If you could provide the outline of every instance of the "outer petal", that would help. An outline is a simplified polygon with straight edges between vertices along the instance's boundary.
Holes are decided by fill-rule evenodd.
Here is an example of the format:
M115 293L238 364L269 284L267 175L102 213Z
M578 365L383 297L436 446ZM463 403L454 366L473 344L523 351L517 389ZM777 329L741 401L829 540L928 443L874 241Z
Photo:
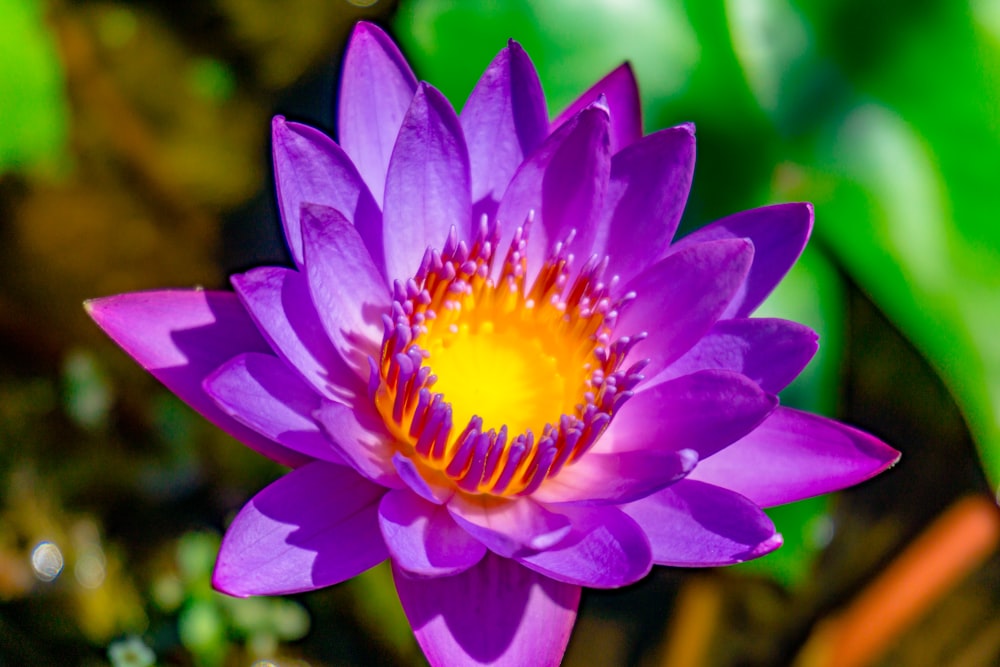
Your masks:
M589 452L578 460L562 469L557 476L547 481L532 494L532 498L543 503L619 504L633 501L650 494L678 480L691 471L697 461L697 453L689 449L677 451L669 449L644 449L644 450L607 453Z
M548 121L544 94L535 69L524 49L512 39L490 64L471 93L461 113L461 122L469 151L471 171L471 187L475 220L485 213L492 220L501 197L516 169L542 141L548 133Z
M786 387L807 365L818 348L817 335L810 328L794 322L778 319L755 318L719 321L692 349L649 381L649 385L706 369L731 370L745 375L759 384L765 391L776 394Z
M277 197L285 230L285 236L297 265L302 267L303 257L300 211L304 203L318 204L337 209L355 225L376 265L384 270L382 243L382 220L380 210L354 165L341 148L320 131L308 126L286 121L282 116L276 116L272 122L272 144Z
M328 337L313 304L305 276L299 272L281 267L261 267L230 277L238 296L275 352L320 394L328 398L348 402L366 391L366 387L354 371L347 366Z
M362 476L380 485L395 488L403 487L403 483L392 464L392 458L395 450L391 443L391 436L384 432L384 427L379 419L370 413L360 404L352 408L338 403L326 402L313 415L340 456Z
M379 520L384 539L395 564L409 573L425 576L440 577L459 573L478 563L486 553L486 547L458 526L443 506L429 503L407 490L393 490L383 496L379 509Z
M627 284L624 291L636 293L636 299L624 308L616 326L617 331L636 334L646 331L650 337L636 345L629 359L651 358L645 372L650 378L689 350L717 321L741 286L751 265L754 249L750 242L740 239L728 239L689 246L671 255L649 268Z
M681 377L641 391L626 402L594 448L593 452L632 451L647 449L694 450L700 459L704 459L749 433L773 411L778 403L776 397L763 391L756 383L742 375L728 371L708 370Z
M506 248L512 239L514 229L523 223L533 211L534 217L528 251L529 274L533 276L538 270L548 249L555 243L563 240L571 230L576 230L577 236L569 250L589 253L596 235L595 224L600 212L610 173L609 115L605 105L599 102L589 106L563 125L552 135L519 167L502 199L497 216L502 226L499 248Z
M353 161L376 201L382 201L388 164L401 125L417 86L416 78L400 51L389 37L379 28L371 23L361 22L355 26L344 58L341 78L338 113L338 135L340 144Z
M683 238L671 248L671 252L681 250L692 244L721 239L736 238L748 238L753 242L755 251L754 262L743 289L735 297L725 312L722 318L747 317L759 306L781 280L798 258L805 246L811 233L813 221L813 209L810 203L789 203L755 209L738 213L710 224Z
M729 447L700 463L692 474L691 479L724 486L744 495L760 506L769 507L835 491L861 482L883 471L899 460L899 453L873 436L832 420L787 408L779 408L755 430Z
M266 437L307 456L343 465L343 460L322 433L311 415L320 405L320 397L307 385L294 375L279 358L259 353L245 353L229 361L205 380L204 388L220 407L236 420Z
M615 588L633 583L648 574L653 562L649 542L638 524L615 506L575 508L573 519L573 530L558 544L546 550L520 556L516 560L535 571L563 582L597 588Z
M394 567L394 577L400 600L424 654L433 667L447 667L469 665L490 665L496 667L520 667L524 665L557 666L565 651L576 615L580 594L580 587L557 582L535 573L510 560L488 554L479 564L458 575L429 579L412 577Z
M329 586L353 577L386 559L388 554L378 527L377 506L385 490L363 479L347 468L322 462L314 462L283 476L260 492L241 510L227 531L220 548L212 583L219 590L234 596L289 594Z
M377 344L383 334L381 316L389 312L390 300L386 284L369 256L357 231L341 213L331 208L306 204L302 210L302 218L306 274L315 309L327 334L347 363L362 377L367 377L369 357L377 354Z
M642 138L615 154L612 159L610 179L600 226L601 235L595 243L595 252L609 257L608 275L618 275L624 284L664 254L677 228L691 187L695 161L694 125L688 124L660 131Z
M468 240L471 220L470 170L468 153L459 121L446 98L438 90L421 82L405 117L389 163L386 181L384 205L385 247L388 276L393 279L408 279L416 271L427 247L441 248L452 227L457 231L459 240Z
M642 137L641 104L636 80L630 64L626 62L611 72L585 92L564 111L558 117L553 123L553 129L558 127L603 94L607 99L612 121L611 134L611 142L612 152L616 153Z
M225 414L203 390L202 383L206 376L226 361L243 352L268 352L270 348L233 294L199 290L170 290L127 294L88 301L85 305L88 313L111 338L174 393L215 424L248 446L276 461L290 466L301 465L310 459L255 433Z
M681 481L657 493L621 508L638 522L648 537L652 546L654 562L661 565L702 567L732 564L763 556L781 545L781 536L777 534L771 521L761 509L745 498L726 489L691 480Z
M496 498L488 496L468 496L456 493L447 504L448 510L459 525L493 552L505 557L526 551L546 549L560 541L570 530L569 520L566 516L549 511L528 497L508 498Z

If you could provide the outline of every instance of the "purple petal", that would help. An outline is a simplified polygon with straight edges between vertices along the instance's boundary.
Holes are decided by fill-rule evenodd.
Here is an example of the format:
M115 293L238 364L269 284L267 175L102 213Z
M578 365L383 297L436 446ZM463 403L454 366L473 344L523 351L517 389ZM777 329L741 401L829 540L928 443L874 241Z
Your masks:
M311 415L319 406L321 399L312 389L288 369L284 362L274 356L258 353L245 353L226 363L204 381L205 390L228 415L266 437L307 456L343 465L342 459L321 432Z
M309 458L280 445L239 423L223 412L201 387L205 377L228 360L244 352L270 352L270 348L233 293L198 290L168 290L126 294L88 301L85 306L89 315L111 338L168 388L209 420L249 447L282 464L296 466L308 462Z
M765 391L776 394L786 387L807 365L818 348L817 335L810 328L794 322L778 319L755 318L747 319L721 320L688 352L647 383L647 386L684 375L707 369L731 370L743 374L759 384Z
M490 665L496 667L520 667L526 665L557 665L561 661L575 620L581 588L554 581L531 571L510 560L488 554L479 564L458 575L428 579L409 576L395 566L393 572L399 597L420 646L432 667L450 667L454 665Z
M387 559L388 553L378 527L378 503L385 490L361 478L348 468L317 461L289 473L262 490L240 511L227 531L222 543L213 576L213 586L223 592L236 596L289 594L329 586L353 577Z
M452 518L445 507L427 502L408 490L392 490L382 498L379 508L379 520L383 536L394 564L411 574L435 577L457 574L477 564L487 552L485 546L459 527Z
M698 464L691 478L732 489L763 507L778 505L838 490L862 482L892 466L899 458L899 453L873 436L832 420L786 408L778 408L759 427L737 442Z
M557 128L595 100L602 94L607 98L607 103L611 113L611 152L616 153L642 137L642 124L640 98L634 73L629 63L623 63L580 96L553 122L552 127Z
M326 332L342 357L361 377L368 378L368 357L376 356L383 332L381 316L389 311L391 302L386 284L367 252L359 234L340 212L330 208L308 204L302 207L302 218L306 274L315 310Z
M573 529L564 539L552 548L518 557L518 562L540 573L566 583L596 588L615 588L633 583L648 574L653 562L649 542L638 524L615 506L574 508Z
M742 239L728 239L689 246L668 256L640 274L626 285L624 292L635 292L636 299L624 308L616 326L616 331L632 335L644 332L649 334L647 339L637 344L628 357L633 360L647 358L651 360L644 372L650 378L693 347L720 317L743 282L751 265L755 250L750 242Z
M694 125L687 124L657 132L642 138L616 154L612 158L610 179L600 228L606 236L595 243L596 253L609 256L608 275L618 275L624 284L658 258L663 257L676 230L690 190L695 162Z
M511 40L487 68L469 97L461 113L461 123L468 145L471 170L471 189L476 219L483 214L492 219L501 198L516 169L542 141L548 133L548 120L544 95L539 79L531 60L519 44Z
M358 396L366 395L367 388L355 372L347 366L328 337L312 302L305 276L296 271L280 267L262 267L230 277L238 296L264 336L278 355L321 395L334 400L349 402Z
M340 144L356 166L376 201L382 202L388 164L398 133L417 87L416 78L400 51L389 37L379 28L371 23L361 22L355 26L344 57L338 101L338 135Z
M360 403L352 407L326 401L313 415L340 456L362 476L380 485L398 489L403 485L392 463L392 458L395 453L391 436L385 432L384 425L378 417L372 414Z
M633 451L645 449L694 450L702 460L739 439L759 425L778 406L777 398L761 389L756 383L740 374L729 371L706 370L665 382L638 392L624 404L595 448L596 452Z
M810 203L791 203L765 207L741 212L712 223L680 240L670 251L678 251L692 244L721 239L749 238L754 244L754 261L744 286L729 305L722 318L748 317L764 300L785 275L798 258L805 246L811 233L813 221L813 209Z
M565 467L553 478L547 481L531 496L541 503L568 503L619 504L633 501L659 490L683 477L692 469L697 461L697 454L692 450L646 449L642 450L608 453L588 452L577 461Z
M386 263L389 278L405 280L414 274L420 263L425 249L429 247L442 248L451 228L456 228L459 240L468 240L470 233L471 215L470 170L468 154L460 123L447 99L438 90L421 82L405 117L389 163L385 189L384 214Z
M497 216L503 228L499 248L506 248L512 237L514 229L525 221L533 211L534 216L529 247L529 274L537 273L547 251L557 242L564 240L571 230L576 230L576 239L569 248L585 257L590 252L596 235L596 224L607 187L610 171L609 117L606 105L599 102L587 107L559 128L519 167L501 201Z
M428 502L438 505L446 503L455 493L454 487L429 481L423 476L411 459L398 452L391 457L393 464L400 478L409 489Z
M340 147L320 131L308 126L286 121L282 116L276 116L272 122L272 142L276 190L287 242L298 266L302 267L303 255L300 214L303 203L311 203L335 208L355 225L376 265L384 268L382 241L382 216L378 206L354 165Z
M456 494L449 500L447 507L458 524L493 552L506 557L528 550L546 549L561 540L570 530L569 520L565 516L551 512L527 497L503 498L481 495Z
M745 498L732 491L693 480L685 479L657 493L621 508L644 529L652 546L654 562L661 565L702 567L733 564L762 556L781 546L781 536L776 533L772 522L761 509Z

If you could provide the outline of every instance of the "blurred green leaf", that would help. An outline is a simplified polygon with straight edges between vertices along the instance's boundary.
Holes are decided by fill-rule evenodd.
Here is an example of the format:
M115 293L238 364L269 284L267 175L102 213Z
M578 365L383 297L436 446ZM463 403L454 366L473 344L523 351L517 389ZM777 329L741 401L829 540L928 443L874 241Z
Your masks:
M65 409L71 419L82 427L94 429L105 425L114 397L110 382L95 356L85 351L77 350L68 354L63 365L63 377Z
M0 0L0 71L0 172L25 169L53 171L64 157L63 153L68 131L68 108L64 93L63 75L52 38L44 23L41 4L35 0Z
M995 333L1000 327L1000 306L995 298L1000 291L1000 257L989 247L976 247L961 236L953 218L948 185L926 143L902 117L884 106L866 105L854 109L819 145L815 171L803 187L824 196L816 203L835 224L820 227L817 231L861 286L931 361L961 406L980 448L986 469L995 482L1000 479L1000 424L995 406L1000 405L1000 342Z
M462 104L487 64L511 37L522 44L538 67L549 104L550 115L554 116L591 85L625 60L631 62L643 86L644 111L648 118L658 116L665 102L684 88L700 56L700 46L680 0L634 0L626 4L610 0L585 0L546 2L523 0L487 4L463 3L452 0L425 0L401 3L394 25L400 42L419 75L441 89L457 107Z
M178 631L182 645L195 657L196 664L211 667L222 664L228 648L225 623L217 606L209 601L197 600L186 606L181 612L178 618Z

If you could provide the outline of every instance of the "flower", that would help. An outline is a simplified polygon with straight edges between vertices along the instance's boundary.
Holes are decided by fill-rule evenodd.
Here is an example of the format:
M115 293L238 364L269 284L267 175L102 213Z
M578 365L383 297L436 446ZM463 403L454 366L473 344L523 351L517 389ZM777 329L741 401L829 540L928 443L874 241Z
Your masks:
M778 406L777 394L802 370L817 349L816 335L802 324L750 316L799 256L812 228L809 204L778 205L739 213L672 242L693 176L694 130L688 124L641 136L637 88L627 65L612 71L550 124L538 76L524 51L512 40L490 64L458 116L437 89L417 81L397 47L378 27L361 22L354 31L343 65L337 143L310 127L275 118L273 142L277 196L294 268L262 267L231 278L235 293L199 290L134 293L90 301L87 311L111 337L178 395L238 440L293 469L251 499L228 528L218 558L213 585L232 595L283 594L330 586L390 558L400 601L431 664L552 664L561 658L575 618L581 587L614 588L640 580L653 565L720 566L765 555L782 542L762 508L824 493L862 481L895 463L898 453L873 437L831 420Z

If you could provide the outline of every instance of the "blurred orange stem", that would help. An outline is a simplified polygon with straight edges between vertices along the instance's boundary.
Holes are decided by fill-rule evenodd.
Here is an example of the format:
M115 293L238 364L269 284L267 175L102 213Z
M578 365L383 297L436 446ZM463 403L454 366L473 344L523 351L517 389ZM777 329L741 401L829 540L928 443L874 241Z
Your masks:
M994 552L1000 539L1000 510L992 499L981 496L970 496L957 501L932 524L842 612L819 626L806 646L797 664L801 667L864 667L876 659L915 621L936 601Z

